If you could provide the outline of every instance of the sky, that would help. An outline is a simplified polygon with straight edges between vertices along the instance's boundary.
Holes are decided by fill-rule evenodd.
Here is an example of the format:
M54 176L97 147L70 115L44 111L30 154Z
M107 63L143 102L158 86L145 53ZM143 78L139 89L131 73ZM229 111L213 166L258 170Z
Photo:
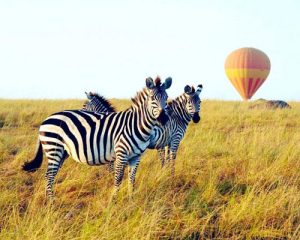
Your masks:
M71 98L85 98L85 91L97 92L109 98L129 98L145 86L145 79L150 76L154 79L157 75L164 79L171 76L174 82L168 92L170 97L173 98L183 93L184 86L188 84L192 85L203 84L202 99L233 100L242 100L225 75L224 64L227 55L234 50L243 47L253 47L262 50L269 56L271 63L270 76L252 98L280 99L290 101L300 101L300 80L299 76L300 62L300 0L228 0L224 1L210 0L165 0L137 1L121 0L102 1L96 0L74 1L55 0L47 1L30 1L0 0L0 98L60 99Z

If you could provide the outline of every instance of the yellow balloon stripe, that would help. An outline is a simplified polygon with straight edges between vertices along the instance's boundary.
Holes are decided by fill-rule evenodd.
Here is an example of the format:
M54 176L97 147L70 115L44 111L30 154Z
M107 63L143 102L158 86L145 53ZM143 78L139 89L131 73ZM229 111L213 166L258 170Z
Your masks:
M227 68L229 69L225 69L227 75L230 79L233 78L237 77L240 78L242 77L247 78L251 78L255 79L260 78L266 79L270 71L269 69L262 70L258 69L254 69L236 68Z

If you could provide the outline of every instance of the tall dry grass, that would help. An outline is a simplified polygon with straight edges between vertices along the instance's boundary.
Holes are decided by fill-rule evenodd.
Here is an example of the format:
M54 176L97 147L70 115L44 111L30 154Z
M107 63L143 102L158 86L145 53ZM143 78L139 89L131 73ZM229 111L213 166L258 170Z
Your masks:
M71 159L67 160L58 174L55 186L56 199L52 205L48 203L44 195L46 160L40 170L32 174L25 173L20 170L22 163L33 156L37 139L38 127L44 118L53 113L65 109L76 109L82 106L82 100L0 100L0 239L229 239L300 239L300 231L300 103L291 103L292 110L248 110L248 103L215 101L203 101L201 113L202 119L199 124L191 124L179 150L174 178L167 170L162 171L155 151L148 151L143 156L137 175L137 188L132 201L127 197L127 177L122 185L117 204L109 205L109 201L113 184L113 178L104 167L91 167L78 164ZM112 100L119 110L125 109L131 102L127 100Z

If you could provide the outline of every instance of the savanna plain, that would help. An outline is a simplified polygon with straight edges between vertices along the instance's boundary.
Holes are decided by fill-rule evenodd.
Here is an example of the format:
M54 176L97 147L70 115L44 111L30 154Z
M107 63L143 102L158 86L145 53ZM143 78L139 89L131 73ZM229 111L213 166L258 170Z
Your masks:
M137 174L136 190L132 199L128 196L126 174L116 203L110 203L113 184L113 177L105 166L93 167L80 164L68 157L57 176L55 186L55 200L51 204L45 197L45 173L47 164L45 158L41 169L34 173L26 173L21 170L23 162L32 158L35 151L39 125L49 115L60 110L81 108L84 100L10 100L0 99L0 239L231 239L300 239L300 102L289 102L292 108L279 110L263 109L249 109L250 103L204 100L201 105L201 121L197 124L191 123L178 152L175 175L171 176L169 168L162 169L156 151L149 150L143 155ZM130 100L111 100L118 110L125 110L130 104Z

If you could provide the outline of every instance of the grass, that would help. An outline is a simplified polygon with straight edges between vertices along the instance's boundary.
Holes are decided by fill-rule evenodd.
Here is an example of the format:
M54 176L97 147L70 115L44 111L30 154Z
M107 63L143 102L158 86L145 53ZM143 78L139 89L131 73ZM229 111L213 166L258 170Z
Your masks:
M52 205L44 197L46 160L40 170L32 174L22 172L20 168L24 161L33 158L39 125L49 114L65 109L79 109L82 105L82 100L9 100L1 99L0 104L0 239L300 239L300 231L300 103L292 101L290 110L265 110L261 109L249 110L246 102L202 101L201 120L199 124L191 124L180 147L176 164L176 172L173 178L167 170L162 171L155 151L148 151L143 156L137 175L137 188L132 201L127 197L127 176L123 182L117 204L109 205L113 182L113 178L104 167L91 167L78 164L71 159L67 160L58 174L55 186L56 199ZM130 105L130 100L111 100L120 111Z

